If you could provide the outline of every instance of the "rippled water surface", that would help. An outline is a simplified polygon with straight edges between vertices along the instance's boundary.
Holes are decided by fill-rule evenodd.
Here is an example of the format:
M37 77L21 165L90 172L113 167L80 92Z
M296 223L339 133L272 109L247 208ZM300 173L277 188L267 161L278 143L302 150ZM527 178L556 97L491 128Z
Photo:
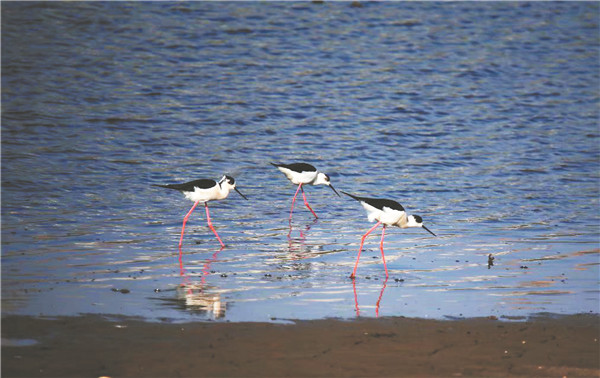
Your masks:
M261 321L365 316L458 317L482 316L519 317L541 312L564 314L599 311L600 156L598 3L205 3L59 3L11 2L2 4L2 310L3 314L72 315L83 313L126 314L153 320L202 320ZM361 195L396 199L412 214L420 214L437 238L420 229L387 228L384 246L390 277L386 282L379 250L380 230L367 239L355 282L349 279L362 235L371 227L360 204L320 186L305 189L317 219L298 200L290 228L288 214L295 187L268 162L306 161L329 174L336 189ZM232 192L228 199L210 204L212 222L227 246L220 250L200 206L190 218L179 262L177 245L183 217L193 204L178 193L150 185L219 177L232 174L249 202Z

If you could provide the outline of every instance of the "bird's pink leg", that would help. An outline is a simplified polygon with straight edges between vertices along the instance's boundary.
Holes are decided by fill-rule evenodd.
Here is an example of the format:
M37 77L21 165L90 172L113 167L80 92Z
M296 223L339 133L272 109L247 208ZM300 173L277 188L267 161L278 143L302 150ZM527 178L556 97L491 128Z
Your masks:
M383 247L383 243L385 234L385 230L386 226L384 223L383 228L382 235L380 244L380 248L382 256L382 258L385 270L386 278L387 280L388 276L388 272L385 259Z
M353 272L350 278L354 279L358 264L361 252L364 244L365 238L381 224L381 221L378 221L377 224L370 229L362 236L357 258Z
M302 191L302 192L304 203L306 206L312 213L315 217L315 218L319 218L318 217L311 207L310 207L308 203L303 189L301 187Z
M182 254L182 250L180 245L179 250L179 255L180 271L180 275L183 276L184 276L185 272L184 265L183 267Z
M221 239L214 228L211 221L207 204L205 201L205 206L207 218L207 222L209 226L217 238L222 247L226 247L225 246Z
M294 205L297 195L300 190L302 186L302 182L298 187L293 198L291 207L289 219L291 223L292 216Z
M196 201L185 217L184 216L180 240L179 242L180 260L181 262L181 258L182 250L181 250L185 227L187 221L189 217L194 210L197 205L198 205L199 201Z

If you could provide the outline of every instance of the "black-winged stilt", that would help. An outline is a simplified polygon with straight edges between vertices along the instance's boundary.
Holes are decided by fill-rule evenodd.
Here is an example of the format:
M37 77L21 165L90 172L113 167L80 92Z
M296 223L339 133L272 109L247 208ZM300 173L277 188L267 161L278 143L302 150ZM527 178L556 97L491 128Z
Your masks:
M383 244L386 226L397 226L401 228L418 227L423 228L433 235L436 236L433 232L423 225L423 221L421 217L417 215L407 215L402 205L395 201L387 199L380 199L361 197L350 194L342 191L343 193L360 202L367 212L369 222L377 221L377 223L362 236L357 258L353 272L350 278L354 279L365 238L381 224L383 224L383 228L380 246L386 277L388 277L388 273L383 250Z
M186 198L194 202L194 204L184 218L179 244L180 252L186 223L189 217L199 203L203 202L205 206L208 225L214 233L222 247L225 246L212 224L209 213L207 202L213 200L225 199L228 195L231 189L235 190L241 196L247 200L247 199L236 187L234 178L230 176L223 176L218 182L210 179L200 179L181 184L153 185L154 186L177 190L183 193Z
M270 163L280 170L293 184L298 185L298 187L293 198L291 207L289 220L291 221L295 200L298 193L301 189L305 206L311 211L315 218L318 218L316 214L308 204L302 185L327 185L339 196L337 192L331 184L329 176L324 173L320 172L312 165L305 163L280 164Z

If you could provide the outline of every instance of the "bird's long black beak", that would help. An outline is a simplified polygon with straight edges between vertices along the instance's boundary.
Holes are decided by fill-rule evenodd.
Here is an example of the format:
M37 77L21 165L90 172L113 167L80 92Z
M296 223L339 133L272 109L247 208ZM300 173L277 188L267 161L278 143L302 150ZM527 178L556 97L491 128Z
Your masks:
M437 235L433 233L433 232L423 225L422 228L423 228L433 235L434 236L438 237L437 236Z
M247 200L249 199L241 193L237 188L234 188L235 191L242 197Z
M338 197L340 197L339 193L337 192L333 186L334 185L329 184L328 186L333 190Z

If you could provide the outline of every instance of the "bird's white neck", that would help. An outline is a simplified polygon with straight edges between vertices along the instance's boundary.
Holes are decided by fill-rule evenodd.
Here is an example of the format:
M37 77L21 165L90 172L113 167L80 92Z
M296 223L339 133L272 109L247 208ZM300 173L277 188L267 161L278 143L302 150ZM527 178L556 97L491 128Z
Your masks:
M413 227L422 227L422 223L417 222L413 215L409 215L407 218L407 219L406 223L404 227L408 228Z
M329 185L329 182L324 174L318 171L312 184L313 185Z
M229 193L232 188L233 187L226 182L222 182L217 186L218 198L216 199L223 199L227 197Z

